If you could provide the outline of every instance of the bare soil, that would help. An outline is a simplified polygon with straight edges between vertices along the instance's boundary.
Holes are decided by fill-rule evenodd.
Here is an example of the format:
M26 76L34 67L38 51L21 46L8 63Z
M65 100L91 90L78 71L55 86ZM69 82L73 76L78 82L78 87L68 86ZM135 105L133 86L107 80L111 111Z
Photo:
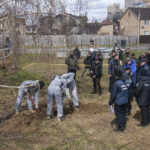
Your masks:
M142 128L137 126L140 121L140 114L139 109L135 101L131 104L133 106L131 115L127 117L127 123L126 130L122 133L117 133L112 130L115 128L115 115L109 113L108 101L109 99L108 85L107 66L104 65L103 70L103 77L101 81L103 89L103 93L102 96L95 95L91 95L92 89L92 83L91 79L87 76L80 78L82 70L77 73L77 81L78 93L80 104L80 110L78 111L70 109L69 100L66 100L64 106L64 122L58 122L56 115L56 106L54 103L53 113L53 117L50 121L46 119L47 95L47 86L44 90L40 91L40 98L39 103L40 109L40 113L37 112L33 113L28 112L26 100L25 99L19 115L15 115L13 110L14 108L16 99L11 89L0 89L0 149L5 150L11 149L14 150L70 150L150 150L150 126ZM29 71L35 72L41 75L46 77L48 83L50 81L50 77L54 74L58 74L66 72L67 68L64 66L52 66L47 63L41 63L35 65L28 68L28 72ZM17 93L16 89L15 91L16 95Z

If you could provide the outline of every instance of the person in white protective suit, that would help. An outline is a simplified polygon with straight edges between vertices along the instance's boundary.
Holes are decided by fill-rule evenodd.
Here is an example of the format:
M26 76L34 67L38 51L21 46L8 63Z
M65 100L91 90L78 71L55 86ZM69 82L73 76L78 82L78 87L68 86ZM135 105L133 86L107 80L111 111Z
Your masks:
M67 88L70 88L68 89L70 90L72 95L72 99L74 106L76 110L79 110L79 105L77 91L76 83L74 79L75 73L65 73L67 74L62 74L61 77L61 79L65 79L67 82ZM68 91L67 90L67 95L69 95L69 91Z
M66 95L67 93L67 83L65 79L61 79L59 75L56 75L53 80L50 84L48 88L48 97L47 112L47 119L50 119L51 114L52 110L53 100L55 98L57 109L57 116L59 121L62 121L63 113L63 93L64 91Z
M32 101L33 99L35 104L36 109L38 109L38 103L39 93L39 89L42 89L44 86L45 85L43 81L35 80L36 81L30 80L26 80L28 81L25 81L19 86L23 88L19 88L18 92L17 101L16 99L16 104L15 108L16 114L19 112L21 103L22 103L24 96L27 95L27 98L28 108L30 112L34 112L33 107L33 103ZM32 97L32 100L31 99Z

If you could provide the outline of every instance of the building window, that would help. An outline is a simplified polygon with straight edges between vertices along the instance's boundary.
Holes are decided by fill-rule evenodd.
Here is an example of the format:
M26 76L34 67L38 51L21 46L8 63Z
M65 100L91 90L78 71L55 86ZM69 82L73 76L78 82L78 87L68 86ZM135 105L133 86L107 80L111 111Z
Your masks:
M145 26L149 25L149 20L144 20L144 24Z
M144 35L150 35L149 32L150 31L144 31Z

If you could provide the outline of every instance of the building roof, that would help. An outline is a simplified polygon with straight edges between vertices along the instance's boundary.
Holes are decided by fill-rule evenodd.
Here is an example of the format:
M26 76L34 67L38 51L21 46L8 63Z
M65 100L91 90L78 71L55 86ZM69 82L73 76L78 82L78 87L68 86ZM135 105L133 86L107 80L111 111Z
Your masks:
M139 11L140 13L140 18L141 20L146 19L150 19L150 8L141 8L133 7L129 7L124 14L129 10L131 10L138 18L139 15ZM123 14L122 18L124 16Z
M110 25L114 24L110 19L106 19L108 20L105 20L101 22L101 26L108 25Z
M86 23L85 29L87 34L97 34L98 30L100 29L101 25L100 23L88 23L87 25Z

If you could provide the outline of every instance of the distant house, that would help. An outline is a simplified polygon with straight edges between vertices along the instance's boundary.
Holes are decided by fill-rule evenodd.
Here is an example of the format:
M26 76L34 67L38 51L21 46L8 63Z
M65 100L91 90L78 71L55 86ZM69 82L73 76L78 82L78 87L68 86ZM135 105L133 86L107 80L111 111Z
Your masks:
M101 24L99 23L87 23L85 26L85 32L84 30L85 34L97 34L98 31L101 26Z
M120 23L120 33L123 35L150 35L150 8L128 8L125 12L121 18Z
M20 35L26 34L26 23L24 18L17 18L13 16L1 16L0 19L1 17L0 22L0 34L4 34L2 33L8 34L13 31L15 30L17 33L22 34Z
M52 35L59 34L77 34L82 33L84 29L84 25L85 25L87 21L87 17L83 16L77 16L70 14L59 14L55 16L52 15L54 14L49 14L48 16L44 16L40 18L39 25L39 34L48 34Z
M30 35L33 35L38 33L38 26L36 25L30 25L26 26L26 33Z
M113 22L110 20L104 20L100 25L100 27L97 33L97 34L102 35L118 35L119 34L119 30L118 25Z

